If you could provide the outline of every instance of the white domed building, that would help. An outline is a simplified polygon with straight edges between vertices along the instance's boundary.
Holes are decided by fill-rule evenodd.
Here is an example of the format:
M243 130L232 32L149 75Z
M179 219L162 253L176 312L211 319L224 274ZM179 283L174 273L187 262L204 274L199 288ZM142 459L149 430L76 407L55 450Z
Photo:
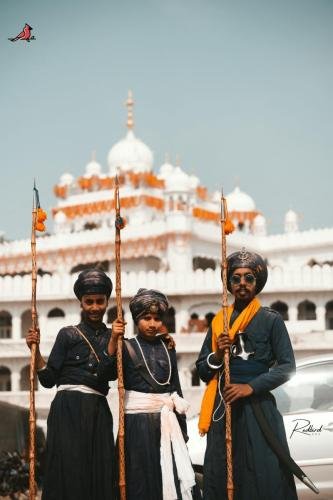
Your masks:
M91 177L95 176L99 177L101 175L102 171L102 167L95 159L93 154L93 157L91 161L86 165L85 173L85 177Z
M221 304L220 192L210 193L197 177L190 175L179 165L174 165L168 160L154 171L152 150L134 135L133 99L130 93L127 103L127 135L110 149L105 167L92 158L78 179L69 173L63 174L54 189L58 201L52 212L54 219L54 233L38 238L38 306L42 354L47 357L60 326L79 323L80 311L72 290L78 271L98 264L103 267L114 281L114 223L115 219L114 200L115 175L118 174L122 214L128 223L122 231L122 297L128 336L133 335L135 329L129 310L129 300L140 287L160 289L168 295L170 302L167 323L170 332L175 333L182 386L191 399L194 412L203 390L193 366L205 334L205 314L217 312ZM228 237L228 253L244 247L262 254L268 261L269 279L261 295L262 303L281 312L286 322L298 358L312 352L325 352L333 349L333 228L300 231L297 213L289 210L285 217L285 232L274 235L267 234L267 223L252 197L237 186L227 196L228 210L237 230ZM24 338L31 323L30 297L31 291L31 269L30 240L7 241L0 240L0 399L26 406L28 402L27 381L29 355ZM53 392L39 387L35 397L40 419L46 418ZM189 320L194 311L200 317L196 331L191 331ZM105 319L110 324L115 316L114 296Z
M229 214L235 226L238 230L250 233L252 229L253 222L256 217L259 213L256 209L254 200L246 193L240 190L240 189L237 185L232 192L226 196Z
M133 113L132 109L134 104L132 94L130 91L126 103L127 108L128 106L128 114L127 125L128 131L125 138L113 145L108 154L107 160L109 169L109 174L112 176L116 175L118 168L121 173L129 172L133 172L137 173L142 172L151 172L153 165L153 153L147 145L135 136L133 129L134 127Z
M127 172L131 171L138 172L149 172L152 170L153 162L153 153L140 139L136 138L133 131L129 130L127 133L125 138L121 140L112 147L108 155L109 174L114 176L118 168L119 168L121 172Z

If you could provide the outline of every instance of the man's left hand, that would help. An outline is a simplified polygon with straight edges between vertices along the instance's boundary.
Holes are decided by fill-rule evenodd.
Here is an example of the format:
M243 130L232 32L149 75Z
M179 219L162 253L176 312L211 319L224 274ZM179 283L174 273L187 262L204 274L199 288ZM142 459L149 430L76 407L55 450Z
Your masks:
M232 403L241 398L250 396L253 392L253 388L248 384L229 384L224 387L223 393L223 397L226 403Z

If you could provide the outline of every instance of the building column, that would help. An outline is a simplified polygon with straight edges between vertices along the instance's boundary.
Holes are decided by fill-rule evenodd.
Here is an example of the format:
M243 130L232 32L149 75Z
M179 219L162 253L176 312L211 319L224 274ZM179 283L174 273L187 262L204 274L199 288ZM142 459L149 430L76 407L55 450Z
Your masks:
M38 322L41 334L41 338L43 336L48 336L47 333L47 318L44 312L39 314Z
M297 306L293 305L294 306L290 306L288 310L289 320L290 321L296 322L297 320Z
M184 326L184 328L188 328L187 327L189 316L188 311L185 309L181 309L178 311L177 309L176 314L175 320L176 322L176 333L181 333L181 330Z
M20 371L16 369L13 369L11 372L11 390L12 392L16 392L20 391Z
M318 330L321 331L325 331L326 329L326 310L325 306L321 305L320 305L316 307L316 313L318 326Z
M15 313L13 317L12 318L12 339L15 340L20 340L21 338L21 323L22 325L21 315Z

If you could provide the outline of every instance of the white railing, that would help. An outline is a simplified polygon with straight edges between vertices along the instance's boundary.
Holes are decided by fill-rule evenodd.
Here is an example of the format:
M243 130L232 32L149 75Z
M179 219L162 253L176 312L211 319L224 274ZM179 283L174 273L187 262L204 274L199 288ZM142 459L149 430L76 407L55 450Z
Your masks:
M275 234L264 236L258 236L237 231L231 234L228 241L231 247L239 248L245 245L247 247L263 253L315 247L332 248L333 242L333 228L323 228L287 233ZM59 249L73 248L82 245L111 243L114 237L114 227L103 226L89 231L79 231L62 234L53 234L38 238L37 243L38 250L42 252L53 251ZM164 219L158 220L149 220L139 225L128 225L122 234L123 241L142 239L143 234L145 239L166 235L168 231L168 216ZM215 243L220 246L220 234L218 224L198 220L189 218L192 234L201 240ZM30 254L30 239L22 239L1 243L0 248L0 256L4 258L9 257L18 257Z
M163 290L168 295L220 294L221 289L220 272L219 268L215 270L210 269L204 270L199 269L185 274L170 271L128 272L122 273L122 292L124 297L132 297L141 286ZM320 266L314 266L274 268L270 269L268 281L262 293L301 291L318 291L333 290L333 267L328 265ZM46 300L54 298L73 298L73 283L78 275L60 274L46 275L38 278L37 291L39 300ZM0 277L0 302L19 300L29 300L31 292L31 276ZM114 279L113 272L110 277Z

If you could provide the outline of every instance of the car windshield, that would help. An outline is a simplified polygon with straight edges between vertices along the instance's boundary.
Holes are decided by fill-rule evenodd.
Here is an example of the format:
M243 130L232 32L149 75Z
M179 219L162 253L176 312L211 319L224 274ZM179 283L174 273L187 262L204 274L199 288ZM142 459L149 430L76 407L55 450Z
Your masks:
M299 367L295 376L288 382L273 391L279 411L283 414L302 412L323 411L333 411L333 361L323 362L313 363L306 366Z

